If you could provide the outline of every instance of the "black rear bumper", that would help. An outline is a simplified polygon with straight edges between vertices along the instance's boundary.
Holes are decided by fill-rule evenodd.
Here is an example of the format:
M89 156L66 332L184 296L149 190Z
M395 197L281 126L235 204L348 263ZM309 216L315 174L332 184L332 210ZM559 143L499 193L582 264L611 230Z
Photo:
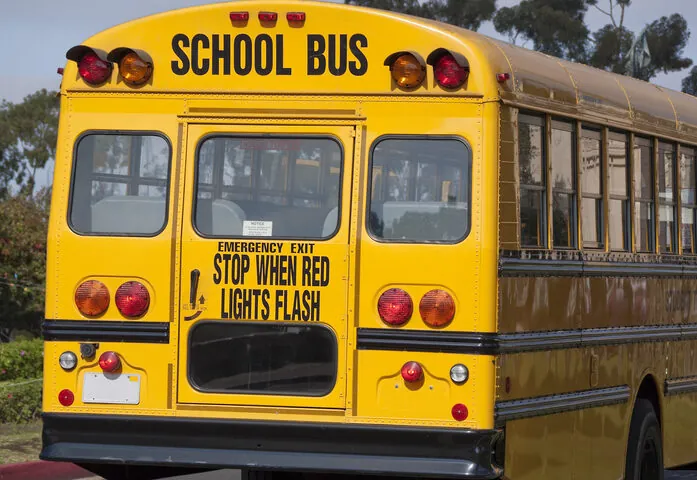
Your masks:
M423 428L342 424L245 421L125 416L44 414L42 460L67 461L80 464L104 464L208 468L246 468L306 472L341 473L442 478L494 479L502 476L502 469L494 463L494 448L497 443L502 446L500 431L466 430L438 428Z

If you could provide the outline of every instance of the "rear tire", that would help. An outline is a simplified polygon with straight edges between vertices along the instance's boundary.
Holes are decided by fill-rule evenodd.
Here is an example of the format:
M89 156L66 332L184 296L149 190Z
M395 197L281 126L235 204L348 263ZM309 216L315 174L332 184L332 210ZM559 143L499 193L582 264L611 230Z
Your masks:
M635 405L630 426L627 453L625 475L626 480L663 480L664 476L662 442L661 431L656 413L651 402L643 398L638 398Z

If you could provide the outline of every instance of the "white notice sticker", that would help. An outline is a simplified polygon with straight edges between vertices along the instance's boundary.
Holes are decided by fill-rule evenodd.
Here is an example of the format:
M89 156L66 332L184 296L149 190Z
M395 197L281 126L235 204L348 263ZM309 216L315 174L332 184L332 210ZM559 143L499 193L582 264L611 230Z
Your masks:
M268 237L272 235L272 230L273 222L269 221L249 221L245 220L243 224L243 236Z

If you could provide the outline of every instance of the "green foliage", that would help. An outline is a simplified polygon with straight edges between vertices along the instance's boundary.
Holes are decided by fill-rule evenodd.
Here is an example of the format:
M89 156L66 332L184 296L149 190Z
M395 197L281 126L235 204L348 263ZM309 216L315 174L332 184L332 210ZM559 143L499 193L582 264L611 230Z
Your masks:
M550 55L577 61L584 61L587 56L587 42L590 32L584 21L588 6L595 3L594 0L522 0L518 5L499 9L494 18L494 27L499 33L508 35L513 43L520 37L526 40L532 41L534 49Z
M39 378L42 376L43 366L43 341L40 339L28 340L16 341L8 343L0 344L0 382L8 382Z
M34 379L30 381L20 382L0 382L0 423L25 423L39 418L41 413L42 399L42 384L41 379Z
M691 70L688 76L682 80L682 91L689 94L693 95L697 95L697 65L691 69Z
M39 195L36 200L24 195L17 195L0 202L0 333L7 338L11 330L19 328L38 334L43 313L48 211L45 196Z
M3 101L0 105L0 200L10 194L10 187L15 185L32 196L35 188L35 177L37 170L43 168L50 159L54 158L57 138L59 106L60 102L56 93L42 89L24 98L23 102L15 104Z
M433 19L477 31L483 22L491 19L496 9L496 0L428 0L424 2L417 0L343 0L348 4L369 7L417 16L424 18Z

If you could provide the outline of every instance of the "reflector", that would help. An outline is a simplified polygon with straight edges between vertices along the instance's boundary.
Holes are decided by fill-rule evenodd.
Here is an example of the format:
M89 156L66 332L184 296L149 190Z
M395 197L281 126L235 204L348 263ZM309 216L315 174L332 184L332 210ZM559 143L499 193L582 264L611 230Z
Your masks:
M60 404L67 407L72 405L74 401L74 396L73 392L67 389L63 389L59 394L59 400Z
M458 421L464 421L468 416L468 411L467 407L463 404L457 404L452 407L452 408L451 412L454 419Z

